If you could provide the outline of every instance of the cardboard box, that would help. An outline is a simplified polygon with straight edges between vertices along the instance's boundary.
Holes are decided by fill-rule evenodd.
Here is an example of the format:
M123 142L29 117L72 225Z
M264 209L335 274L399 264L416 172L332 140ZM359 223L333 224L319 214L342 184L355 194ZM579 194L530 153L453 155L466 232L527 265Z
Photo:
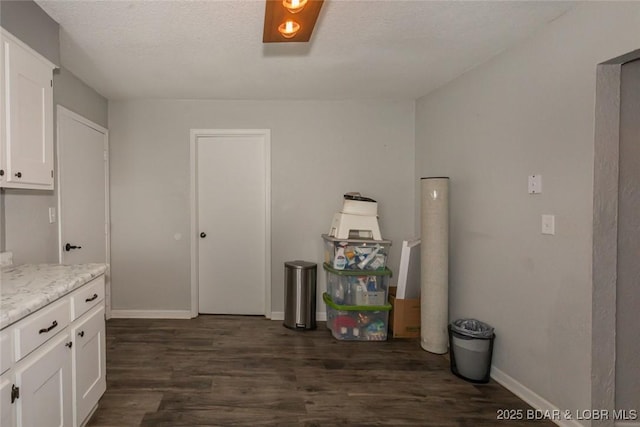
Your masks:
M392 306L390 316L389 327L392 332L392 338L420 338L420 332L421 319L420 310L420 299L396 299L396 287L392 286L389 290L389 300Z

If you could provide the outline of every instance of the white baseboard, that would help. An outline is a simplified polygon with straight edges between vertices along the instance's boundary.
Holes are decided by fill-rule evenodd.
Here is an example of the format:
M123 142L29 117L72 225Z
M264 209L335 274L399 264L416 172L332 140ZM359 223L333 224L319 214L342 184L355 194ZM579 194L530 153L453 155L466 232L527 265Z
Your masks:
M192 318L191 311L189 310L115 310L111 309L111 318L135 318L158 319L188 319Z
M111 318L136 318L159 319L188 319L192 318L190 310L111 310ZM280 321L284 320L284 312L272 312L270 319L273 320ZM326 312L316 312L316 321L326 321Z
M285 313L283 312L272 312L271 315L271 320L279 321L283 321L285 317ZM319 321L327 321L326 312L317 312L316 315L316 320Z
M564 412L548 401L505 373L492 366L491 369L491 376L495 381L503 386L527 403L535 409L543 411L548 411L552 413L564 413ZM559 420L552 419L551 421L557 425L563 427L582 427L584 425L575 420L567 420L563 419Z

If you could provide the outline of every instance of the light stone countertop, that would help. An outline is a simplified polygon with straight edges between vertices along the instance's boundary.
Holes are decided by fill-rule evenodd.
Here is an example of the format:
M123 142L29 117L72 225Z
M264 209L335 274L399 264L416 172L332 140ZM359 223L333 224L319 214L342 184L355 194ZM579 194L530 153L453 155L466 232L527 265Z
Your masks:
M105 273L107 264L93 264L63 265L55 264L27 264L3 267L0 271L0 330L20 320L41 308L51 303L95 278Z

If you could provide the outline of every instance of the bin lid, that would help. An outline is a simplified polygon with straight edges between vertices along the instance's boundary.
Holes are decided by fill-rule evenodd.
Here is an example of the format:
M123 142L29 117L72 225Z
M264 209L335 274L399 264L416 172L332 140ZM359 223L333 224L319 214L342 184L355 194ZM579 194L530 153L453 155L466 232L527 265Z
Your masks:
M299 260L294 260L296 261L291 261L285 262L285 266L288 267L298 269L316 269L318 264L311 262Z
M321 236L325 241L333 243L344 243L344 246L349 245L362 245L364 246L369 245L373 245L377 244L392 246L392 240L377 240L360 238L358 239L350 239L338 238L331 236L327 234L322 234Z
M332 299L327 292L323 292L323 300L327 306L339 311L391 311L392 305L387 302L386 304L377 306L371 305L342 305L334 303Z
M492 338L494 333L494 328L487 324L476 319L459 319L451 323L451 329L461 335L469 337L478 338Z
M324 270L337 275L342 276L354 276L358 277L367 276L392 276L392 272L389 268L385 268L377 270L338 270L333 268L327 263L323 263Z

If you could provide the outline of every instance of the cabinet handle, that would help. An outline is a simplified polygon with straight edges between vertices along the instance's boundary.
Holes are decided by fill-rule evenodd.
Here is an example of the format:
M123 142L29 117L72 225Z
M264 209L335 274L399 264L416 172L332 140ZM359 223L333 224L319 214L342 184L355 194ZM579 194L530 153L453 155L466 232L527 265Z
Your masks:
M21 172L18 172L14 175L18 178L21 178L22 177L22 173Z
M81 337L84 337L85 333L84 331L81 331L77 334Z
M52 324L52 325L47 328L43 328L39 330L39 334L46 333L47 333L59 325L55 319Z
M4 170L0 169L0 176L4 176L4 172L5 174Z
M71 341L65 344L65 346L69 347L67 348L72 348L73 343Z
M98 298L98 294L94 293L94 295L92 297L85 299L85 302L89 302L93 301Z

